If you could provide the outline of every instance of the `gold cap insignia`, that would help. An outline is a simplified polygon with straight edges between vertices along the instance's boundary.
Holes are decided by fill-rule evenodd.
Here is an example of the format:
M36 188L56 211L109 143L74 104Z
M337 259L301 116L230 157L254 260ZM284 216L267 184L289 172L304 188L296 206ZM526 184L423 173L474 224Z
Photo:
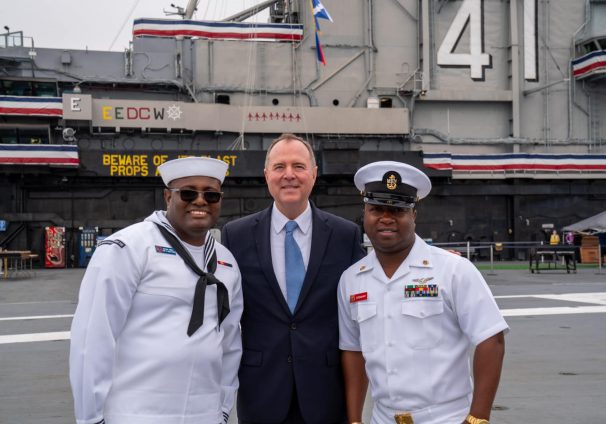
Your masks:
M390 190L395 190L397 187L398 178L393 174L391 174L387 177L386 182L386 187Z

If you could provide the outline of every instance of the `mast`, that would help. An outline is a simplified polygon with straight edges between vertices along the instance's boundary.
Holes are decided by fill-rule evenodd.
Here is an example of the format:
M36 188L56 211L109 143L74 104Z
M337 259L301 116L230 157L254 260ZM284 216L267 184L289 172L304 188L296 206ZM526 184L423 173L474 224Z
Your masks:
M188 20L192 18L198 4L200 0L189 0L184 13L183 18L184 19Z

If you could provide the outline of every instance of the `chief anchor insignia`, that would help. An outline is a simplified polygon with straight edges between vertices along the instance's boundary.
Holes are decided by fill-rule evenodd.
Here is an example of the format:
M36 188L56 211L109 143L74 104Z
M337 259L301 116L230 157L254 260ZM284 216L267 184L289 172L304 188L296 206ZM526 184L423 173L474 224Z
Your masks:
M395 423L398 424L414 424L414 422L412 416L409 412L404 412L406 413L398 413L394 415Z
M389 190L394 190L397 188L397 184L398 180L396 176L394 174L390 174L386 181L386 185Z

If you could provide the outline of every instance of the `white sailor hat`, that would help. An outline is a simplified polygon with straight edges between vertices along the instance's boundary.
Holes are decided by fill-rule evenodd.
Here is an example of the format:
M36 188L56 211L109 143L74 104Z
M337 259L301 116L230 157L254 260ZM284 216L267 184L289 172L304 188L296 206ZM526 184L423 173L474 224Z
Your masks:
M173 180L186 177L199 176L212 177L217 179L223 183L229 165L223 161L207 157L187 157L168 161L160 165L158 170L166 187Z
M390 206L402 208L413 208L417 201L427 196L431 189L431 182L425 173L414 167L404 163L392 161L380 161L365 165L357 171L354 177L355 186L363 193L365 203Z

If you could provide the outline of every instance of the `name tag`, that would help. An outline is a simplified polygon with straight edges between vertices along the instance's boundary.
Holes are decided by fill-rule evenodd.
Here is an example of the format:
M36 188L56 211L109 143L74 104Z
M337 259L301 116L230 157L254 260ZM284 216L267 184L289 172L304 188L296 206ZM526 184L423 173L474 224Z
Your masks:
M171 247L167 247L161 246L156 245L155 248L156 252L159 253L174 255L176 255L176 253L175 249Z
M366 300L368 299L368 295L367 292L362 292L364 293L361 293L350 295L350 303L353 303L361 301Z

